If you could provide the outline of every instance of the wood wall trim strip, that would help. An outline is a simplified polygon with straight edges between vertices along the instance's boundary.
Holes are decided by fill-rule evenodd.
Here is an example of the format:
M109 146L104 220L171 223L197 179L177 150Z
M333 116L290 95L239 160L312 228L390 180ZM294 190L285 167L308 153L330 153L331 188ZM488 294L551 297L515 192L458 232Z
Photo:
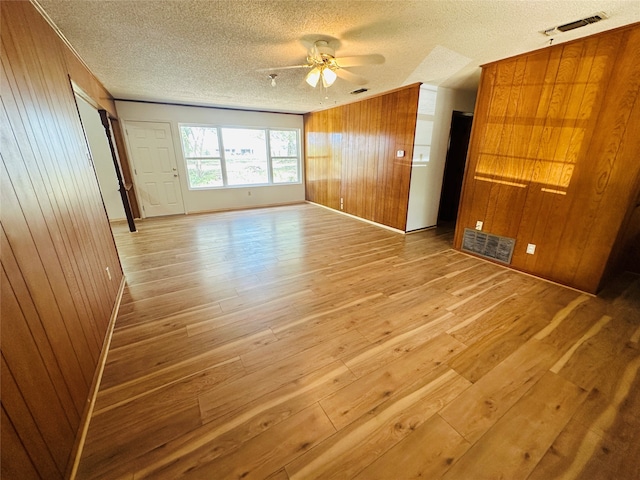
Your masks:
M103 373L108 354L119 309L126 284L126 277L122 276L117 296L111 315L108 328L104 340L98 364L91 387L87 406L82 416L81 425L74 446L72 455L67 470L66 478L74 480L76 476L86 437Z

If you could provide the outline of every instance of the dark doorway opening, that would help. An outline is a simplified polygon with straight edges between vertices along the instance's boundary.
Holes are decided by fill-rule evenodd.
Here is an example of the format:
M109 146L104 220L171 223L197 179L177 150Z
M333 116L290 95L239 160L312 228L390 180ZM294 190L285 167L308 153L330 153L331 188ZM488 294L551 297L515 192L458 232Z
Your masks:
M452 120L442 188L438 216L438 225L446 223L455 223L457 216L461 192L464 173L473 117L472 113L454 111L452 115Z

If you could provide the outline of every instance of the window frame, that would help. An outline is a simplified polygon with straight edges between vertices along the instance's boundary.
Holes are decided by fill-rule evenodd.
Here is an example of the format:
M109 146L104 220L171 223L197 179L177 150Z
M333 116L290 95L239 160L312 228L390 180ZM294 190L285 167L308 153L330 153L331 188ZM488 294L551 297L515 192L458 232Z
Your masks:
M302 175L301 168L302 170L301 159L301 147L300 143L301 133L300 129L290 128L275 128L271 129L267 129L267 141L269 168L269 180L271 185L283 185L298 184L302 183ZM271 146L271 131L293 131L296 136L296 144L297 156L288 156L272 155ZM273 177L273 158L280 159L295 158L297 161L297 168L298 178L296 182L274 182Z
M178 127L181 150L187 178L187 185L189 190L199 190L219 188L224 188L226 175L225 166L222 155L220 136L221 134L220 129L215 126L196 124L179 124ZM195 156L187 157L183 140L182 127L194 127L209 128L216 131L216 140L217 138L219 156L215 157L211 156L209 157ZM209 161L218 160L220 163L221 174L223 185L199 187L194 187L191 185L188 162L189 160L202 161Z
M235 125L229 125L194 123L178 123L179 138L183 162L187 173L187 189L195 191L229 189L274 186L299 185L303 183L302 172L302 162L301 129L293 127L270 127ZM227 173L227 162L224 147L223 129L259 130L264 132L265 136L265 147L266 151L268 182L264 183L229 185ZM220 157L187 157L185 151L185 146L183 142L182 131L182 127L195 127L215 129ZM219 160L220 164L223 185L196 187L191 185L191 181L189 175L189 168L187 162L190 160ZM271 131L291 131L295 133L297 155L293 156L284 156L272 155L271 146ZM297 175L297 180L292 182L273 182L273 159L287 158L296 159Z

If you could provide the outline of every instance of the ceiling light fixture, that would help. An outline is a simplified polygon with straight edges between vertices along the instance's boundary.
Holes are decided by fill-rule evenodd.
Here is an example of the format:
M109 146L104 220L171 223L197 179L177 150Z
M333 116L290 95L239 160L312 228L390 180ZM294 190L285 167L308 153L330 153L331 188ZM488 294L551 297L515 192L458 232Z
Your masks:
M319 40L314 45L307 58L308 64L311 69L305 79L308 84L315 88L321 79L322 84L325 89L331 86L335 81L337 77L336 69L340 68L336 61L334 49L329 46L327 41Z
M324 68L322 71L322 75L323 85L326 89L327 88L332 85L335 81L337 77L336 73L333 70L329 68Z
M315 88L319 81L321 74L321 69L317 67L314 67L307 75L305 81L311 86Z
M311 86L315 88L318 84L321 78L324 87L327 88L333 84L337 78L337 74L330 67L326 66L322 66L318 67L316 66L308 73L305 79L307 83Z

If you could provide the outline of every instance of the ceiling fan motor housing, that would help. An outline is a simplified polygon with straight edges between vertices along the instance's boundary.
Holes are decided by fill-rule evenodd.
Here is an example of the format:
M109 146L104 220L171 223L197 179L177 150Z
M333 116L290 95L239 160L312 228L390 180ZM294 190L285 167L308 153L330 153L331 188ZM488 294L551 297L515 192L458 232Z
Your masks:
M335 57L335 50L329 46L327 41L320 40L315 43L316 50L318 55L324 58L327 57L331 57L331 58Z
M335 56L335 50L329 46L327 41L320 40L315 42L313 51L310 54L308 58L309 63L316 66L321 68L322 66L327 67L332 69L336 67Z

